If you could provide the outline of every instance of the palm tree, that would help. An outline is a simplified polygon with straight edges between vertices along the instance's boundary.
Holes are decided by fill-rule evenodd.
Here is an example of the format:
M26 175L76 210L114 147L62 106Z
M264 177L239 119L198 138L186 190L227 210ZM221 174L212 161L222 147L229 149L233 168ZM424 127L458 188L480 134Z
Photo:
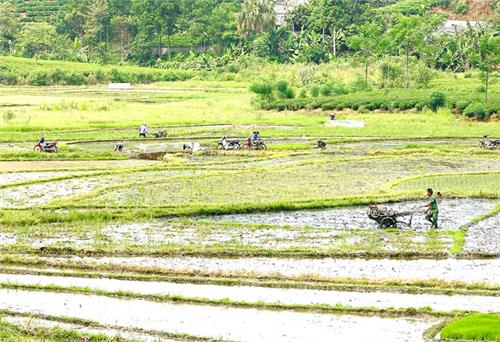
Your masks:
M275 0L245 0L238 16L239 30L245 35L251 32L262 32L271 30L275 26L276 16L274 8Z

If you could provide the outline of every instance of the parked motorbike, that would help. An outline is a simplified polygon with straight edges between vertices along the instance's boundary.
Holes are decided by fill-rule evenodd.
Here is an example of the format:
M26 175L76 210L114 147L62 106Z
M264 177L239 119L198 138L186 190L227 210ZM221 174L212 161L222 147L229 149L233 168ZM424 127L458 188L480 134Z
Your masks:
M241 149L240 141L238 140L230 140L225 137L223 137L217 146L217 149L226 150L237 150Z
M243 147L244 148L256 150L267 150L267 145L261 140L253 141L249 138L244 142Z
M481 148L490 149L495 149L500 146L500 139L489 139L491 138L487 135L484 136L484 137L480 139L480 146Z
M56 141L52 142L38 143L34 145L34 151L38 152L57 153L58 151L58 142Z

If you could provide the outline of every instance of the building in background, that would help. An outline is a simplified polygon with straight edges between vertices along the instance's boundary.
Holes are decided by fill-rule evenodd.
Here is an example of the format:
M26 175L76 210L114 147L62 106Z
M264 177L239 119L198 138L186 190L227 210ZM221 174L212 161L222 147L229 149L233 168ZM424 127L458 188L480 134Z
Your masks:
M276 25L279 26L283 25L285 22L286 16L289 11L298 6L307 3L308 0L284 0L280 1L277 1L277 2L274 7L276 14Z

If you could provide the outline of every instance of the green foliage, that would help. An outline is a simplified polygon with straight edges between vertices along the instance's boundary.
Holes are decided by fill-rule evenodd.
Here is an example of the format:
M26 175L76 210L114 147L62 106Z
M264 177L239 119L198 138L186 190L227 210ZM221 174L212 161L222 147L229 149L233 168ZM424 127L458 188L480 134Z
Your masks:
M267 80L260 80L250 85L250 90L256 94L259 98L260 99L264 101L269 102L274 99L273 90L273 85L271 81Z
M435 76L435 72L431 69L427 67L424 63L418 63L416 67L414 68L413 73L413 79L418 87L428 88L431 81L434 77Z
M448 339L459 340L482 341L491 341L500 340L500 315L496 314L480 314L462 318L450 323L444 327L440 334L442 338Z
M37 86L56 85L80 85L115 82L146 83L162 81L172 81L189 79L193 77L193 72L181 70L160 69L106 66L80 63L39 61L36 63L32 60L10 57L2 57L0 60L0 84L12 85L17 84L28 84Z
M429 101L432 97L436 101L435 105L441 106L442 103L446 103L446 98L456 108L457 101L463 101L472 102L476 100L476 95L469 92L461 92L459 93L455 91L450 93L428 89L394 89L390 90L384 90L362 91L353 94L304 99L287 99L272 101L265 106L266 109L290 110L309 109L322 109L327 110L336 109L341 110L347 108L357 110L360 106L364 106L369 110L381 109L390 111L395 109L404 110L415 108L422 108L427 105L430 105ZM498 112L498 108L500 104L498 100L490 103L485 111L490 114Z
M483 120L487 118L488 117L488 113L483 103L478 102L474 102L469 105L465 108L464 113L467 117L474 117L479 120Z
M313 85L310 89L311 96L316 98L317 97L320 95L320 86L316 85Z
M289 86L288 82L284 80L278 80L275 86L277 92L278 98L282 98L291 99L295 97L295 93L293 89Z
M440 91L436 91L438 92L433 92L430 97L428 103L429 107L435 112L440 108L445 106L446 102L446 94Z
M7 110L2 114L3 120L5 123L9 123L14 119L15 115L15 113L11 110Z

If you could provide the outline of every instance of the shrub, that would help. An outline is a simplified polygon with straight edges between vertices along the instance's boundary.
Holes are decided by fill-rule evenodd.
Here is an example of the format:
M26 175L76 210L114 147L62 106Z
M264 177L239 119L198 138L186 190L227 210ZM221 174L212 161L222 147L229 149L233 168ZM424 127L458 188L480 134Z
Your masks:
M459 110L463 112L469 105L471 103L467 101L457 101L454 107Z
M15 115L13 111L9 110L8 110L3 113L3 119L5 123L8 123L14 119Z
M28 81L29 84L35 86L45 86L50 84L50 80L47 73L43 71L40 71L30 74Z
M364 114L369 112L369 111L367 107L368 106L362 105L360 107L359 105L358 111L359 113Z
M303 88L302 88L299 93L299 97L302 98L307 98L307 90Z
M487 118L488 114L484 104L483 104L479 102L474 102L476 103L472 103L463 111L466 116L471 118L474 117L479 120L483 120Z
M430 82L434 76L434 72L423 63L420 63L414 68L413 75L414 80L419 87L427 88Z
M432 93L430 97L428 102L429 106L433 111L437 111L438 108L444 107L444 106L446 102L446 96L447 95L442 92L438 91Z
M67 75L66 78L66 83L70 85L81 85L85 84L85 79L84 75L75 71L74 71Z
M331 96L333 93L333 88L332 84L328 83L323 85L319 88L319 91L322 96Z
M313 85L310 89L311 96L315 98L319 96L320 92L320 87L317 85Z
M250 86L250 90L256 94L260 99L265 101L268 102L272 101L274 97L273 94L273 87L271 82L267 80L260 80Z
M313 64L309 64L299 69L299 75L300 81L302 86L308 85L314 82L315 77L315 73L317 66Z

